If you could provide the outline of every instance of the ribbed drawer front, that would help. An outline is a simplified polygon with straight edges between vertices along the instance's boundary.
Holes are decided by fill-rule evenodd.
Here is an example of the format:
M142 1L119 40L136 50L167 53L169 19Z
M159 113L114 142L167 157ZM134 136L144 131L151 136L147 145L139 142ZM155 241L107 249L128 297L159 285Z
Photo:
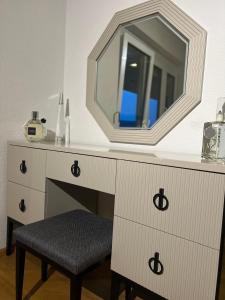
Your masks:
M224 198L225 176L218 174L168 167L132 162L118 161L117 168L117 175L115 209L115 214L125 218L185 238L219 250L221 233ZM161 196L161 207L166 210L160 210L160 205L159 200ZM153 202L155 195L155 204Z
M29 187L36 189L36 190L45 191L45 173L46 155L46 151L38 149L33 149L24 147L14 146L10 145L8 149L8 180Z
M93 189L108 193L114 194L115 192L116 160L98 157L65 153L50 151L47 154L47 177L50 178ZM78 175L77 177L72 174L72 170Z
M14 219L23 224L27 224L44 219L45 199L45 193L37 191L12 183L8 182L8 216Z
M111 268L118 273L130 279L164 297L170 300L198 300L202 299L207 300L214 300L215 296L217 277L217 271L219 255L219 251L208 248L200 245L156 230L115 216L114 220ZM159 259L164 269L162 275L157 275L152 271L159 272L161 269L157 259L154 258L157 252L159 255ZM150 257L154 259L151 263L153 271L149 267L149 261ZM154 269L154 262L156 262L156 269Z

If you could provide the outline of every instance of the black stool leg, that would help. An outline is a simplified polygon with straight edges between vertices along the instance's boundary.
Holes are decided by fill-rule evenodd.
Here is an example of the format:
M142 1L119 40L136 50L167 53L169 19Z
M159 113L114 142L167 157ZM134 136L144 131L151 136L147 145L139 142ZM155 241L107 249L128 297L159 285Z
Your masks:
M111 291L110 300L117 300L119 299L120 289L120 283L121 281L119 276L114 272L112 272L111 281Z
M13 223L9 218L8 216L7 218L7 231L6 246L6 255L8 256L12 254L13 250L12 243L13 227Z
M81 276L77 275L75 277L75 275L70 278L70 300L81 300L82 281L82 280Z
M47 281L48 277L48 265L43 259L41 262L41 277L42 281L45 281L43 282Z
M131 299L132 293L132 288L130 284L126 283L125 290L125 300L131 300L132 298Z
M25 250L21 247L17 245L16 250L16 300L22 300L23 284L24 273L25 257Z

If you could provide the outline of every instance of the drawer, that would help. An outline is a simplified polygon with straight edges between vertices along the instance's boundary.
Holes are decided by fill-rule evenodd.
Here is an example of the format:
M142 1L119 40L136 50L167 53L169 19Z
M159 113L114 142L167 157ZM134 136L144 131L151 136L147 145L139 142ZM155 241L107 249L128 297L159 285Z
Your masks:
M65 153L56 152L52 151L48 151L47 156L47 177L57 180L62 181L100 191L112 194L115 194L115 188L116 166L116 161L112 159L103 158L91 156ZM75 175L77 176L72 175L72 169Z
M130 220L185 238L216 249L220 249L220 241L221 233L224 198L225 176L219 174L169 167L125 161L118 161L117 168L116 198L115 201L115 214Z
M34 149L22 147L14 146L10 145L8 149L8 180L29 187L42 191L45 191L45 174L46 154L44 150Z
M219 251L176 237L142 225L117 217L114 218L111 269L152 291L170 300L198 300L202 299L207 300L214 300L216 289Z
M45 193L33 190L23 186L14 183L8 182L8 199L7 206L8 216L14 219L23 224L27 224L38 221L44 219L45 201Z

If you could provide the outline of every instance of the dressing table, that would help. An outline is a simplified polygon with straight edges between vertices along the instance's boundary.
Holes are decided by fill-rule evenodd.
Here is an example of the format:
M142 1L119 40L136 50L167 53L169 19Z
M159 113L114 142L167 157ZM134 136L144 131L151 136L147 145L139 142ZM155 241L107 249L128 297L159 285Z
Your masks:
M48 216L48 207L46 183L46 178L62 181L75 185L115 195L113 241L111 269L116 272L167 299L176 300L184 300L215 299L219 287L223 237L222 232L223 222L225 180L225 167L221 164L201 162L200 157L194 156L164 153L137 153L91 146L79 145L68 147L59 147L52 144L19 142L8 143L8 228L12 226L13 220L26 224L43 219Z

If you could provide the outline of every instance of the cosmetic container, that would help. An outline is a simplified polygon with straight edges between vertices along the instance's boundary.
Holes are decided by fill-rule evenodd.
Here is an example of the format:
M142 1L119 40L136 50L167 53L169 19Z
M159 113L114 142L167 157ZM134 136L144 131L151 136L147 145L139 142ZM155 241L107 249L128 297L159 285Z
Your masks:
M202 156L203 158L213 160L225 160L225 124L223 114L220 110L217 114L217 118L215 122L210 122L204 123L203 134Z
M65 130L64 113L64 106L63 93L60 93L59 98L58 109L57 118L56 129L55 144L58 145L62 145L64 142L65 134Z
M70 144L70 119L69 104L69 99L67 99L66 106L65 121L65 145L67 148Z
M28 121L24 126L24 134L26 138L29 142L38 142L42 140L46 137L46 133L47 133L46 129L43 124L47 121L44 119L39 120L39 114L37 111L33 111L31 120Z

